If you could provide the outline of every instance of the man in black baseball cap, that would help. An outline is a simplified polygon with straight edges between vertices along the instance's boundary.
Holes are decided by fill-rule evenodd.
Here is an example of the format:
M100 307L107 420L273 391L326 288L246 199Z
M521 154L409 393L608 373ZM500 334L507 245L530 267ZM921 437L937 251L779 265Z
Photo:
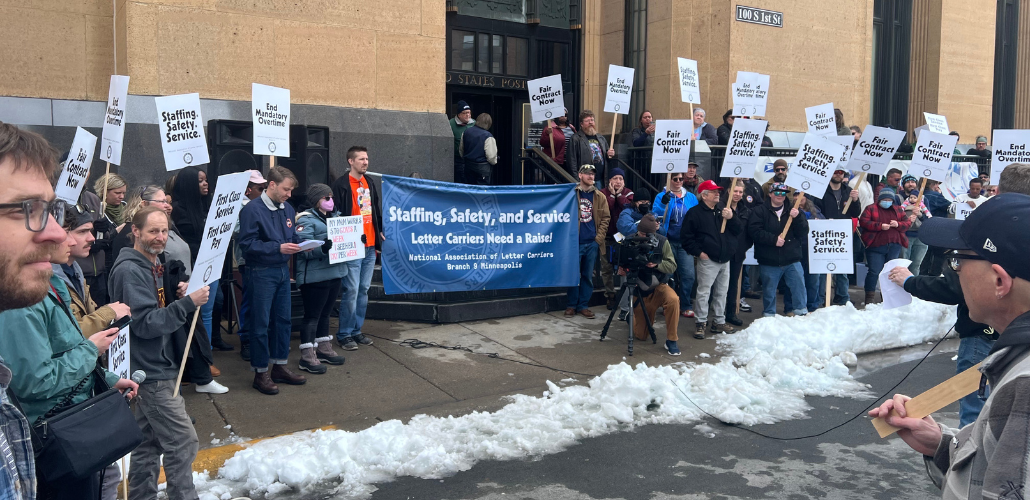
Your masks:
M455 105L454 112L456 116L449 121L454 139L454 183L465 183L464 166L464 160L459 153L459 145L464 132L475 124L475 120L471 118L472 114L470 106L464 100L460 100Z
M953 249L947 256L947 264L958 274L971 319L989 325L1001 334L981 366L981 393L988 384L992 390L977 420L960 431L936 423L930 416L919 419L908 416L905 406L910 397L898 394L868 414L873 417L884 417L887 423L900 428L898 435L913 449L923 454L928 466L936 467L944 476L942 487L943 498L964 498L975 489L979 498L1009 498L1012 492L1022 493L1028 474L1025 464L1030 445L1030 260L1026 257L1030 244L1030 196L1016 193L1005 193L989 199L963 221L936 217L926 221L920 230L920 237L930 245ZM898 411L896 416L891 416L891 409Z

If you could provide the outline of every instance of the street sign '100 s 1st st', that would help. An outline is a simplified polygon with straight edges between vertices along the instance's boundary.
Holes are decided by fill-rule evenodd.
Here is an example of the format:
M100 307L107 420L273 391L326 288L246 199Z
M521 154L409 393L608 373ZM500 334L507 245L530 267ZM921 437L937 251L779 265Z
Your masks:
M736 20L746 22L753 23L783 28L783 14L779 12L737 5L736 10Z

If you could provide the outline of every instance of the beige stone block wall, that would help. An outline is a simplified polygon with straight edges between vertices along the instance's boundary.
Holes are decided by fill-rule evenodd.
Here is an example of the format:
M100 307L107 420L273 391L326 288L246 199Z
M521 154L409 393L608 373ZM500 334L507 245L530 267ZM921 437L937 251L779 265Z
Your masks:
M4 33L5 50L0 51L0 67L7 68L0 73L0 96L55 97L75 99L106 99L109 76L113 70L112 43L112 2L104 0L40 0L31 2L8 0L0 0L0 32Z
M830 102L843 111L847 125L865 126L869 121L871 78L872 0L840 0L832 2L817 0L779 0L766 2L760 7L784 13L783 29L735 21L735 10L730 11L729 79L723 91L728 105L730 98L730 83L736 80L736 71L752 71L770 75L769 99L766 118L773 130L807 131L804 108ZM716 126L721 125L721 115L728 107L709 110L709 122Z
M198 92L202 97L249 101L252 81L291 88L293 102L396 110L444 112L445 80L445 0L378 0L374 2L345 0L118 0L117 30L110 0L39 0L31 2L0 0L0 25L12 50L0 51L0 65L20 70L0 73L0 95L99 100L106 99L110 74L115 73L115 37L118 41L118 72L130 75L130 94L157 95Z
M603 112L609 64L624 65L624 43L625 5L624 0L595 0L582 3L583 16L582 37L583 42L582 57L583 84L580 93L580 102L581 110L592 110L595 114L598 130L606 136L610 136L613 122L613 114ZM573 123L578 124L578 117L570 117ZM619 116L620 125L625 119L627 115Z
M995 42L996 36L996 0L943 0L940 30L940 71L938 93L938 112L946 116L950 127L960 133L963 142L972 143L976 135L986 135L990 141L992 116Z

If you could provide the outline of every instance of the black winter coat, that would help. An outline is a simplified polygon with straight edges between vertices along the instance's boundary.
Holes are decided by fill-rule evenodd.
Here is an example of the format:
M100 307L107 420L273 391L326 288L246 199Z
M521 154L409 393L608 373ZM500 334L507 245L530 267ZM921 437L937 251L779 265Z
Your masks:
M764 204L754 209L748 222L748 232L754 242L756 259L760 265L764 265L780 267L802 261L803 253L801 240L807 240L808 230L808 223L803 213L799 213L792 224L782 247L776 247L777 239L790 218L791 204L784 204L781 218L779 218L768 200Z
M988 336L993 340L997 338L994 329L986 324L978 323L970 319L969 313L960 284L958 274L945 266L942 276L930 276L926 275L914 276L906 280L904 284L905 291L923 300L950 305L957 305L957 320L954 328L961 338L966 338L984 335Z
M859 218L861 214L861 203L857 200L848 207L847 215L843 215L843 207L847 204L852 188L846 183L841 183L841 199L839 203L833 194L830 186L828 185L822 199L811 198L813 205L816 206L826 219L838 219Z
M699 257L703 251L713 261L719 263L728 262L736 252L738 243L738 236L742 230L741 225L735 216L727 221L725 233L720 233L723 219L721 212L724 207L720 202L711 210L703 201L697 205L689 209L685 215L681 231L681 245L689 254Z
M351 213L353 209L353 199L350 181L350 174L347 173L335 180L331 187L335 209L343 216L361 215ZM383 233L381 200L380 189L371 176L364 175L369 187L371 198L373 227L376 235L376 241L371 243L365 242L366 246L374 245L379 251L384 237Z

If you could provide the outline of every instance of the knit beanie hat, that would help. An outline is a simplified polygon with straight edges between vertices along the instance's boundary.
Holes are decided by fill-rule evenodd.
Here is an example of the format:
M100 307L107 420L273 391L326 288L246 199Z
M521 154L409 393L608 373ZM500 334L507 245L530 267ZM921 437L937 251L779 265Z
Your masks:
M609 173L609 179L611 179L615 177L616 176L622 176L625 181L625 173L623 169L619 168L615 168L611 169Z
M893 201L896 194L892 189L884 187L880 192L877 198L877 201L888 199Z
M634 197L634 202L639 201L645 201L652 202L653 200L651 193L646 187L641 187L634 191L633 195Z
M658 228L658 223L654 214L645 214L642 218L638 224L637 228L639 232L642 232L646 234L652 234L656 232Z
M309 206L314 207L318 207L321 199L327 197L333 197L332 189L326 184L317 183L311 185L308 189L306 195L306 201Z

